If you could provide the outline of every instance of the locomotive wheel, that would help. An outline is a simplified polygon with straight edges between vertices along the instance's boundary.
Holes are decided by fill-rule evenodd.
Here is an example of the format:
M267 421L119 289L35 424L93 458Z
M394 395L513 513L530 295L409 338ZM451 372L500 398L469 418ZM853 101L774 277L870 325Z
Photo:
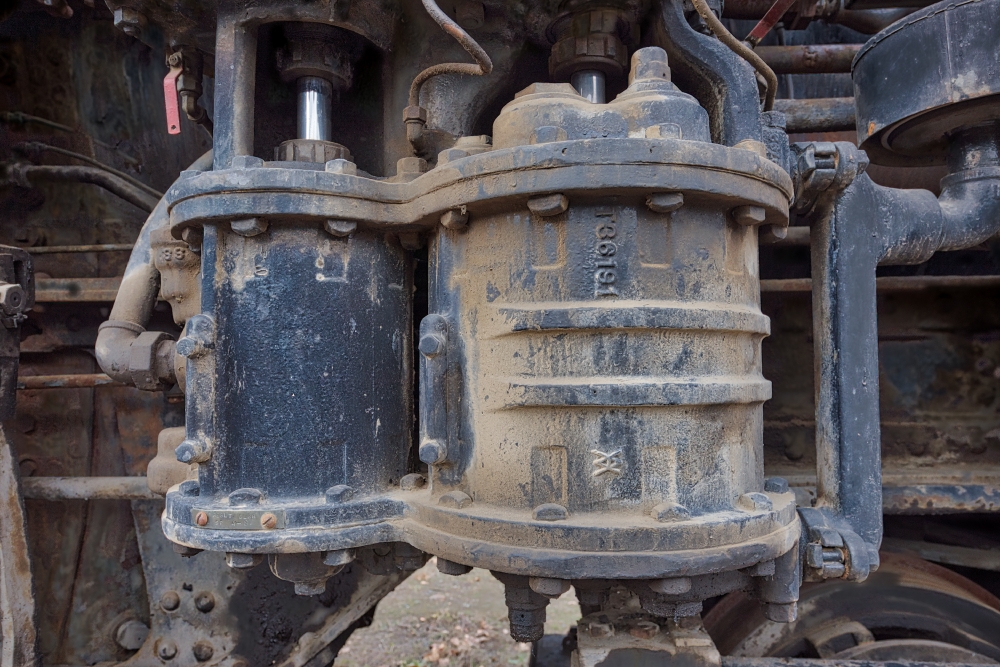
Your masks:
M721 600L706 616L705 624L723 655L747 657L781 657L865 660L898 660L985 663L1000 662L1000 600L971 581L945 568L909 555L883 553L881 567L862 584L837 580L802 586L798 620L790 624L775 623L765 618L757 602L740 593L731 594Z

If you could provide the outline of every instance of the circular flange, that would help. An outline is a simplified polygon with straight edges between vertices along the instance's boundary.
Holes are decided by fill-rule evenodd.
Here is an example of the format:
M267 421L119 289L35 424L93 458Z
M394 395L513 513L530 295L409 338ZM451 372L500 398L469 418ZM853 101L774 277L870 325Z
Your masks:
M946 158L949 135L958 129L988 122L1000 121L1000 49L1000 0L965 0L961 2L939 3L920 10L893 24L875 36L861 49L853 64L859 145L876 164L903 166L943 164Z

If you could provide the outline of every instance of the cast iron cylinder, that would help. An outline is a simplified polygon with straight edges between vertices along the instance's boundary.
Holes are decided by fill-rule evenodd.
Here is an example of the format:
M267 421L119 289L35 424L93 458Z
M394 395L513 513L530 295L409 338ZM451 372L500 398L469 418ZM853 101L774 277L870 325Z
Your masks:
M595 162L608 158L630 138L649 142L648 153L663 149L665 163L634 166L627 160L598 177L579 174L586 188L504 201L462 226L445 224L430 247L430 312L421 329L422 377L421 458L431 466L431 497L438 502L420 518L439 531L449 559L529 576L578 578L665 576L671 571L711 572L742 567L785 553L798 538L794 504L788 492L765 493L762 466L762 403L770 397L770 384L761 375L760 342L769 332L769 320L760 312L756 225L765 221L764 208L747 203L762 192L788 190L781 169L760 169L742 192L723 180L738 172L737 158L766 163L747 151L711 145L706 111L671 84L664 51L650 47L635 54L629 88L610 104L591 104L566 84L534 84L506 106L494 124L494 149L515 151L550 143L557 155L592 149ZM683 182L689 172L691 186L641 193L626 189L633 168L635 175L662 174L661 182ZM520 175L512 170L507 177L513 189ZM705 160L698 169L679 162Z

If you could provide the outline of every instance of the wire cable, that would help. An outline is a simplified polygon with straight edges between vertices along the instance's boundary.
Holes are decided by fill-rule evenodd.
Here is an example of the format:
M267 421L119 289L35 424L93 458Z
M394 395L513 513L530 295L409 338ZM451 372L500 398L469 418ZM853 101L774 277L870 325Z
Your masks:
M692 0L695 10L718 39L749 63L764 78L766 86L765 93L764 111L769 111L773 108L778 82L775 73L756 53L745 44L741 42L730 33L712 11L705 0Z
M412 82L409 93L409 103L411 107L419 106L419 98L422 85L431 78L443 74L461 74L477 76L486 76L492 71L492 61L486 52L474 39L443 11L438 6L433 0L422 0L423 6L434 21L446 32L458 41L476 62L476 64L462 63L445 63L432 66L419 73Z

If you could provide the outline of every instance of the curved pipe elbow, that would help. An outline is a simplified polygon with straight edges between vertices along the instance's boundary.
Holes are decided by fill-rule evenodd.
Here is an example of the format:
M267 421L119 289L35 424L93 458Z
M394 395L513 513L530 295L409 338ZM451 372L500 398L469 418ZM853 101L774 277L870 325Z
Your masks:
M995 168L987 171L960 172L946 177L942 183L942 192L939 200L943 219L939 250L957 250L976 246L1000 232L1000 169Z

